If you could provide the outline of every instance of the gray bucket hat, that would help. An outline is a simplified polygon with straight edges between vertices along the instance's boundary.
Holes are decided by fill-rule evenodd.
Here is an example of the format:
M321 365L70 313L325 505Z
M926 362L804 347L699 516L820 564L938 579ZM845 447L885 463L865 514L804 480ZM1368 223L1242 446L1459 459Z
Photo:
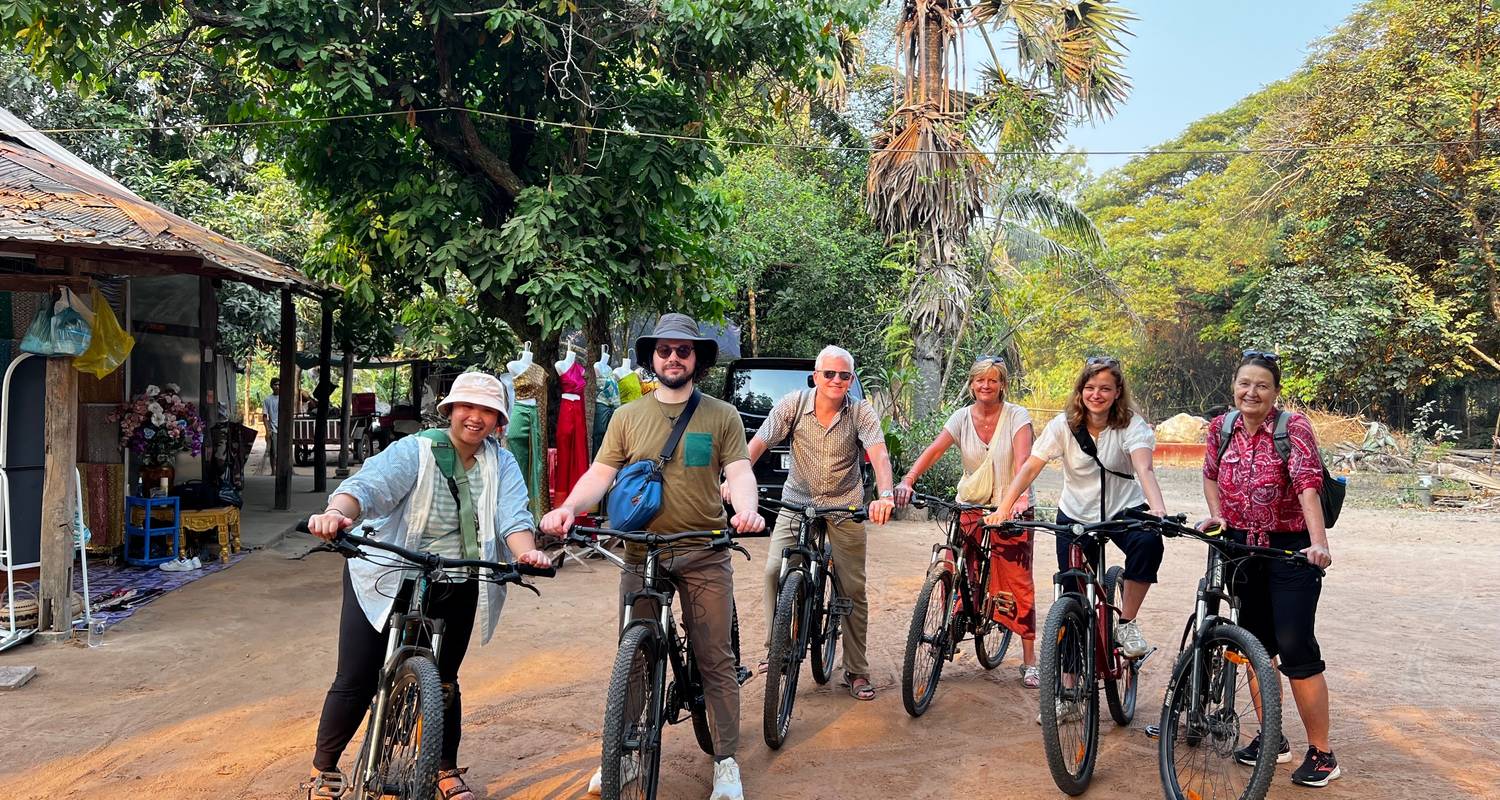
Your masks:
M715 365L718 352L718 345L715 339L701 335L696 321L682 313L666 313L659 318L653 331L638 338L635 343L636 362L649 370L654 363L652 357L658 339L671 339L686 340L694 342L698 362L696 371L700 374Z

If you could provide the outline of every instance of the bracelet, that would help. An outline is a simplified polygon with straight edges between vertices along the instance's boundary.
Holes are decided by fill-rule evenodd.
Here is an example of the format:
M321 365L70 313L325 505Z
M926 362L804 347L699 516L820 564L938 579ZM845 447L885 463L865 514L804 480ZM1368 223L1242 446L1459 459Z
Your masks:
M331 512L336 513L345 518L349 518L350 517L337 507L329 506L321 513L326 514Z

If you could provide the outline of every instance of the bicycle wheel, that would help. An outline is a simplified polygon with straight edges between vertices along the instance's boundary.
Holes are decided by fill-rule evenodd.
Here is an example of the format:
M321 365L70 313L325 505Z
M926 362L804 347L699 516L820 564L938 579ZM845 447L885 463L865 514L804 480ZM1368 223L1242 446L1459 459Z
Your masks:
M655 630L645 625L638 625L627 629L621 638L607 693L601 758L602 797L606 800L633 798L648 800L655 797L659 776L664 674L666 658Z
M918 717L925 713L934 698L944 661L948 656L950 611L953 607L953 574L946 569L938 568L930 573L918 596L908 634L903 662L902 697L904 707L911 716Z
M1041 640L1039 701L1044 747L1050 771L1057 786L1068 795L1079 795L1087 789L1097 759L1099 722L1097 683L1095 678L1093 618L1077 595L1069 594L1054 603L1048 615Z
M442 747L443 705L441 682L436 666L425 656L411 656L399 665L393 677L388 696L384 728L377 746L378 758L369 782L360 781L364 798L400 798L404 800L426 800L434 795L438 763Z
M1171 800L1258 800L1264 798L1275 770L1279 743L1282 735L1280 679L1262 645L1244 629L1227 623L1212 627L1196 644L1180 656L1165 696L1160 725L1159 766L1165 797ZM1258 761L1250 768L1237 764L1234 753L1259 733L1263 740ZM1195 698L1192 677L1197 653L1201 691ZM1263 711L1257 719L1256 705Z
M1123 657L1110 653L1103 656L1108 659L1119 659L1123 666L1121 678L1116 679L1104 678L1105 697L1111 716L1118 726L1128 726L1133 719L1136 709L1140 659ZM1113 643L1113 630L1115 622L1114 601L1117 589L1121 585L1123 568L1116 566L1108 569L1104 579L1104 587L1106 608L1105 619L1106 629Z
M812 652L811 656L812 674L817 685L826 685L832 677L838 648L842 617L833 613L834 602L839 595L835 572L830 568L823 581L820 607L814 610L811 623Z
M790 724L802 657L799 645L806 621L806 609L809 599L804 588L805 575L797 570L788 573L778 595L776 614L773 624L763 708L763 736L768 746L776 750L784 743Z

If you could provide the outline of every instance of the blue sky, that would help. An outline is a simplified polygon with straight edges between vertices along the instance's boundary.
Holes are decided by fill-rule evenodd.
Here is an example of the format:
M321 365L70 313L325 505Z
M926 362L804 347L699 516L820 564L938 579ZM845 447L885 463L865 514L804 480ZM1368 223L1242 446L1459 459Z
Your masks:
M1171 139L1197 118L1228 108L1248 94L1295 71L1305 61L1309 45L1341 23L1358 4L1352 0L1123 0L1122 4L1140 19L1132 23L1126 69L1133 82L1132 94L1113 119L1072 129L1063 146L1085 151L1145 149ZM1088 165L1097 174L1128 161L1127 156L1093 156Z

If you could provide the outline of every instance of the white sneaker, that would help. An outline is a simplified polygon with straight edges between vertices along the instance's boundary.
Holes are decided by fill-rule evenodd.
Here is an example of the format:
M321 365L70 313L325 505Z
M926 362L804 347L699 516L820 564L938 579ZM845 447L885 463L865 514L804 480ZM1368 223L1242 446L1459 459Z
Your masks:
M202 563L199 557L196 556L191 559L191 570L198 570L202 568Z
M1065 724L1076 721L1082 718L1082 705L1076 701L1058 699L1056 703L1056 717L1058 724ZM1040 710L1035 718L1038 725L1042 724L1042 716Z
M590 778L587 793L590 796L600 796L602 793L602 767L596 769Z
M714 785L708 800L743 800L743 790L741 782L739 766L733 757L714 763Z
M159 569L166 572L181 572L193 570L194 568L191 560L177 558L159 565Z
M1114 631L1115 638L1120 647L1121 651L1126 657L1137 658L1146 655L1150 650L1149 644L1141 632L1136 621L1132 620L1126 623L1116 624Z

